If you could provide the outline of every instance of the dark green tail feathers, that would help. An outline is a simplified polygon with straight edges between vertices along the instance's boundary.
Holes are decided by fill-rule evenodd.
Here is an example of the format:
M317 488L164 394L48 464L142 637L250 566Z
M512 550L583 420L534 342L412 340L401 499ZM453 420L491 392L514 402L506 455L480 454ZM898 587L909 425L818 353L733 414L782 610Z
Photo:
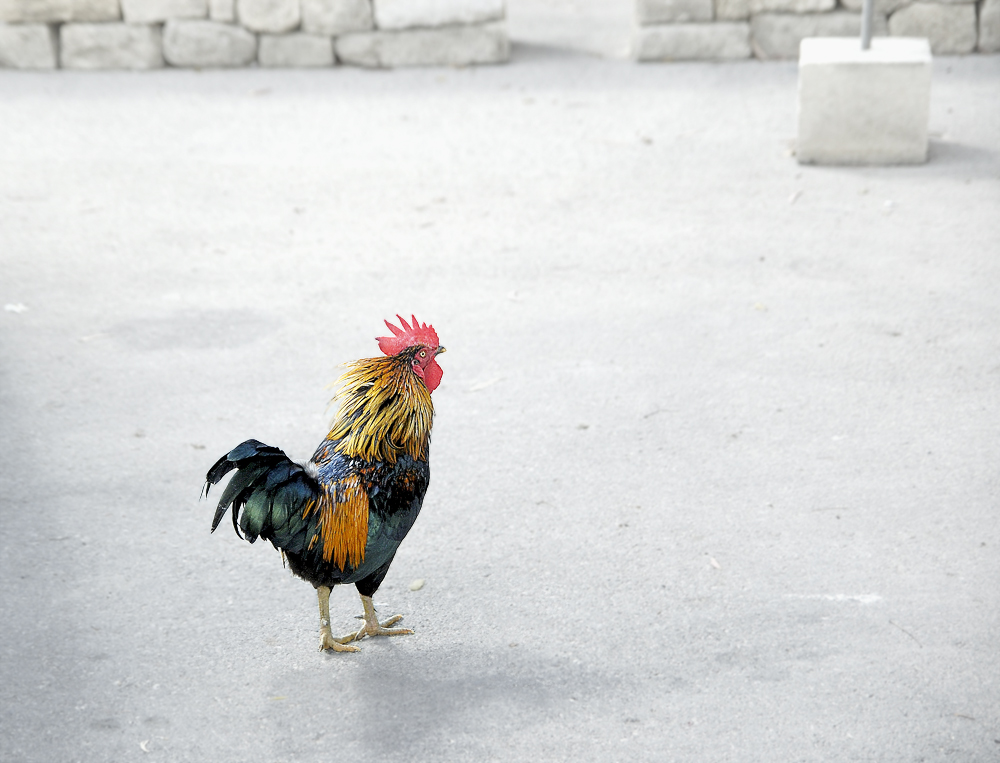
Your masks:
M287 552L300 553L306 549L310 536L309 523L303 516L306 506L319 495L319 487L315 479L300 465L290 460L282 450L251 439L246 441L218 460L207 473L203 495L207 497L210 487L217 484L232 470L237 470L223 492L212 522L212 532L216 529L228 509L232 508L232 520L235 532L252 543L259 537L270 540L274 546Z

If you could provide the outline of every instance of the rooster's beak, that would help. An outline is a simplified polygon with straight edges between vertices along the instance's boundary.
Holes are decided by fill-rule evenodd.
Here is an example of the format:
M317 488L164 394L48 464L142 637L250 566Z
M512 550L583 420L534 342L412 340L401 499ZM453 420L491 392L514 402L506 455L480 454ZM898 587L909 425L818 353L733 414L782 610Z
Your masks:
M439 346L436 350L435 352L435 356L446 352L446 348L444 346Z

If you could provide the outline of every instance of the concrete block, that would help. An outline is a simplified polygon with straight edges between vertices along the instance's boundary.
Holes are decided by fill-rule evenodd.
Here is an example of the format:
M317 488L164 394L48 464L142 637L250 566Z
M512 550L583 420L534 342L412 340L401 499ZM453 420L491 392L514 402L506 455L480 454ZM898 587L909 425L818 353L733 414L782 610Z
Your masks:
M859 13L838 11L825 14L758 14L751 18L751 44L756 57L762 59L796 59L799 55L799 47L802 40L811 37L843 37L860 35L861 18ZM875 12L873 20L875 34L884 35L886 30L885 17Z
M374 24L371 0L301 0L302 30L309 33L336 36L351 32L372 30Z
M976 47L977 37L976 7L968 4L958 5L948 5L937 3L918 2L897 11L890 16L888 24L890 35L895 36L926 37L930 40L931 51L935 54L962 54L972 52Z
M257 36L240 27L207 20L173 20L165 23L163 37L164 57L172 66L198 68L218 68L246 66L255 60L257 52Z
M926 39L876 37L868 51L862 51L858 37L845 38L810 38L802 41L799 63L798 122L797 159L802 164L908 164L925 162L927 155L932 52Z
M264 67L307 68L334 66L333 42L331 37L301 33L293 33L284 35L261 35L259 39L258 54L258 63Z
M509 57L509 40L503 25L487 24L401 31L378 31L347 34L335 39L335 49L338 59L345 63L369 67L444 66L463 66L475 64L493 64L505 62Z
M1000 0L984 0L979 12L978 50L985 53L995 53L1000 52Z
M208 16L210 20L219 22L232 23L236 21L236 7L235 9L236 0L209 0L209 11Z
M637 29L634 41L634 55L638 61L714 60L745 59L751 57L750 36L750 25L745 22L718 22L712 23L671 24L642 26Z
M208 0L121 0L123 18L128 23L139 24L158 23L177 18L205 18L208 14Z
M766 13L770 12L779 13L792 13L796 14L817 13L833 10L836 6L837 0L750 0L750 10L752 14Z
M68 23L60 27L60 63L63 68L74 69L127 69L136 70L160 68L164 65L161 30L158 26L121 23Z
M251 31L276 34L291 31L299 26L301 18L299 0L237 0L237 16L240 23Z
M0 22L28 23L37 22L47 23L70 22L94 22L117 21L121 19L119 0L0 0Z
M715 0L714 5L714 20L740 21L749 19L750 15L750 0Z
M712 0L637 0L636 13L637 19L640 25L709 21L713 19L714 8Z
M48 70L58 68L58 48L56 30L51 24L0 24L0 67L23 69L39 69Z
M505 0L373 0L375 25L377 29L396 30L416 28L430 28L462 24L482 24L503 19L505 14Z

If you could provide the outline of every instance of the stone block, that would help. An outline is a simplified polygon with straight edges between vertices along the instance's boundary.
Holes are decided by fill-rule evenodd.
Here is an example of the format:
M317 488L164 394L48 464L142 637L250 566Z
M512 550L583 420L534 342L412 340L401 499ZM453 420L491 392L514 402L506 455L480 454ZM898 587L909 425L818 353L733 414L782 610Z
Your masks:
M208 13L208 0L121 0L123 18L128 23L139 24L158 23L177 18L205 18Z
M351 32L371 30L374 24L371 0L301 0L302 30L309 33L336 36Z
M714 7L714 18L718 20L738 21L750 19L750 0L715 0Z
M348 34L335 39L335 49L338 59L345 63L369 67L446 66L459 66L502 63L508 60L510 43L503 25L486 24L400 31L375 31Z
M505 14L504 0L373 0L375 25L377 29L394 30L417 28L430 28L463 24L470 25L502 20Z
M164 57L172 66L198 68L218 68L246 66L255 60L257 52L257 36L240 27L207 20L175 20L166 22L163 37Z
M714 8L712 0L637 0L636 12L639 25L709 21L713 19Z
M796 59L799 55L799 47L802 40L809 37L843 37L860 35L861 17L859 13L838 11L825 14L759 14L752 17L751 22L752 47L756 57L763 59ZM885 34L886 28L885 17L875 12L873 20L873 30L875 34Z
M232 23L236 21L236 10L235 6L236 0L209 0L209 11L208 16L210 20L219 22Z
M908 4L913 0L874 0L874 11L876 15L881 15L886 17L899 8ZM839 0L841 6L852 11L860 12L863 8L864 0Z
M261 35L259 39L258 54L258 63L264 67L307 68L332 66L335 62L332 37L300 33L293 33L284 35Z
M136 70L160 68L164 65L161 30L158 26L121 23L68 23L60 27L60 63L63 68L74 69L125 69Z
M119 0L0 0L0 22L28 23L37 22L47 23L70 22L94 22L117 21L121 19Z
M931 51L935 54L963 54L971 52L976 48L977 36L976 7L968 4L958 5L948 5L937 3L918 2L901 9L890 15L888 25L891 36L910 37L925 37L930 40Z
M985 53L995 53L1000 52L1000 0L984 0L979 12L979 23L978 50Z
M809 38L802 41L799 64L798 135L796 150L799 163L868 165L923 163L927 156L932 52L926 39L906 38L873 38L871 48L865 52L855 37L845 38Z
M0 67L23 69L55 69L58 65L58 48L55 28L47 24L0 24Z
M237 0L237 16L240 23L248 29L255 32L277 34L291 31L300 25L301 16L299 0Z
M750 8L751 14L755 14L771 12L776 13L793 13L798 14L826 12L832 10L836 7L837 0L750 0Z
M719 22L713 23L670 24L642 26L637 29L634 41L634 55L638 61L712 60L745 59L751 57L750 36L750 25L745 22Z

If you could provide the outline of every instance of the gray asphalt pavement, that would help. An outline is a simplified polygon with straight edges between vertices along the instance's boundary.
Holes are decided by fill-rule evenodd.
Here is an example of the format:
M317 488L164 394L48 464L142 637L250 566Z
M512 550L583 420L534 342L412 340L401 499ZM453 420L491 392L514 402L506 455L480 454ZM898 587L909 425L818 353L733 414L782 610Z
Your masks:
M511 66L471 70L0 74L0 304L0 419L4 448L0 478L0 759L7 761L986 761L1000 759L1000 393L1000 57L939 58L934 65L931 162L910 168L806 168L795 164L795 63L646 66L536 45L516 47ZM445 346L425 509L375 599L384 612L401 612L415 636L362 642L359 655L319 653L315 592L286 571L270 545L241 543L225 525L210 536L211 504L197 500L206 468L227 449L252 436L305 459L326 431L328 390L341 362L374 354L382 320L400 311L434 323ZM361 606L344 587L330 601L335 628L351 630Z

